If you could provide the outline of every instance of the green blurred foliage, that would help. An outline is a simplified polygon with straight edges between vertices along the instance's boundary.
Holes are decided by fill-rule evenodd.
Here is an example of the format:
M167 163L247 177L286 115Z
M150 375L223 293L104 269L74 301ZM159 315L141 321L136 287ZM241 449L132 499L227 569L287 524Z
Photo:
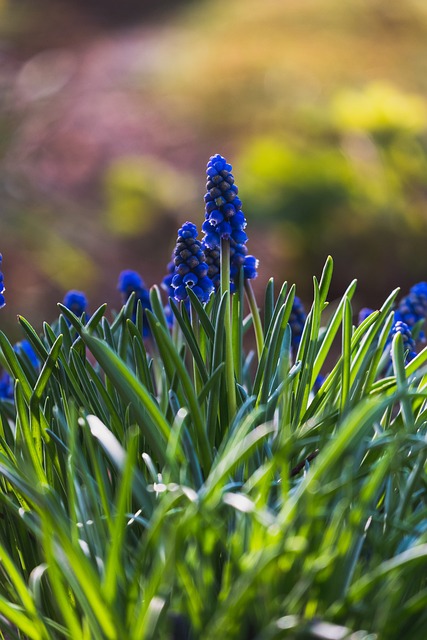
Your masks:
M144 157L123 157L111 163L105 174L105 182L106 204L105 212L107 228L114 234L120 236L131 236L146 234L158 224L159 217L165 216L165 211L173 211L184 212L193 206L197 187L193 176L187 172L176 170L171 166L153 157Z

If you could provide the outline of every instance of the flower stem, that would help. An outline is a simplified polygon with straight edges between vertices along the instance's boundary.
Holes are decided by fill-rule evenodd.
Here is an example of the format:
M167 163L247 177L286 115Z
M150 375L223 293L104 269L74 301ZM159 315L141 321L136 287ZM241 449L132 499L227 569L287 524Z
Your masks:
M231 315L230 292L230 240L221 238L220 250L221 248L220 257L221 265L220 269L221 279L221 295L227 292L225 316L225 363L226 367L225 371L226 379L229 419L230 424L236 412L236 397L234 367L233 348Z
M200 340L199 323L197 315L192 305L190 305L190 314L191 324L193 331L194 337L197 344L200 344ZM194 358L192 360L193 374L195 389L197 395L201 392L202 388L202 384L199 372L197 368L196 362Z
M257 348L258 360L260 360L262 352L264 345L264 337L260 315L256 300L253 289L251 283L250 279L245 279L244 282L245 291L250 309L253 321L256 342Z

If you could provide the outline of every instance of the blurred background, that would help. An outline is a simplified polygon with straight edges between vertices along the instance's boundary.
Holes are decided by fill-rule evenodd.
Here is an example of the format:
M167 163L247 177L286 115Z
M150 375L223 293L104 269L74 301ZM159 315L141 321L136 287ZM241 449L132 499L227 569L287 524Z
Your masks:
M271 275L297 283L297 292L308 305L312 298L312 275L319 275L328 253L336 262L331 295L340 295L354 276L360 281L355 306L378 307L393 288L400 285L403 294L418 280L427 280L427 2L419 0L157 0L0 0L0 150L1 240L7 304L0 317L1 328L18 337L17 312L37 325L56 316L56 304L71 287L86 291L92 310L106 300L113 309L121 304L116 288L119 271L128 267L140 271L148 286L162 281L180 223L188 219L201 226L204 212L205 166L210 155L219 151L232 163L248 221L249 251L260 258L260 275L255 284L260 290Z

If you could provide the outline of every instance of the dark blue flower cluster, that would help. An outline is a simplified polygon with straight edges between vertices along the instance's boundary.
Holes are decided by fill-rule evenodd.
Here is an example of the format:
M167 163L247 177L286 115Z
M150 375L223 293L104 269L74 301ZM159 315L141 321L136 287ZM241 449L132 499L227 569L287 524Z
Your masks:
M395 312L395 320L406 323L411 330L418 321L427 319L427 282L420 282L413 286L410 290L409 294L400 301ZM425 336L424 332L420 332L419 336L421 340L425 340Z
M136 271L130 270L125 270L120 273L117 288L120 292L122 296L122 304L125 304L133 292L135 292L135 304L132 315L132 319L135 323L136 317L136 310L138 299L141 303L143 310L147 309L152 310L149 292L141 276ZM149 328L147 322L143 322L143 333L144 337L148 337L150 334Z
M415 342L412 336L410 328L407 324L399 320L395 321L392 327L387 341L387 345L390 346L396 334L400 333L402 335L403 345L404 351L407 352L406 359L407 362L411 361L417 355L415 349Z
M63 305L73 312L77 317L81 317L83 313L87 310L87 299L84 293L80 291L74 290L69 290L65 295L63 301Z
M307 316L303 304L299 298L295 296L292 307L291 313L288 321L291 328L292 334L291 346L295 351L299 345L303 331Z
M235 184L234 177L231 172L232 166L219 154L210 157L207 167L207 178L205 200L205 220L202 229L205 234L203 245L206 249L206 253L213 252L210 264L211 272L215 279L215 286L219 287L219 251L221 239L230 240L230 277L233 291L241 267L243 267L245 280L257 277L258 260L253 256L248 256L248 251L246 245L248 238L245 230L247 222L242 209L242 203L238 195L238 188Z
M5 299L3 295L5 289L4 285L3 274L0 270L0 307L1 309L4 305L5 307ZM2 262L2 256L0 253L0 266Z
M186 287L190 287L202 303L207 302L214 288L212 281L208 275L208 266L205 260L205 255L200 242L197 238L198 233L196 225L187 221L183 225L178 231L177 241L174 253L174 263L175 267L173 276L171 282L173 289L173 297L179 301L185 301L188 297L187 291Z

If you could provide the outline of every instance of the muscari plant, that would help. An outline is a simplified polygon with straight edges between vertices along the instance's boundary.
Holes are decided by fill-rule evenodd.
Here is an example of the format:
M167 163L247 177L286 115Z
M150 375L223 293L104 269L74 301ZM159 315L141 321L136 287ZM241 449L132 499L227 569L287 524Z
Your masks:
M296 342L290 326L296 289L285 282L278 292L272 279L266 286L261 317L241 263L234 277L235 292L230 294L232 233L219 234L220 287L209 295L197 283L208 275L192 226L182 225L170 284L178 294L167 301L174 321L171 329L158 286L151 287L149 308L133 290L118 313L110 317L104 304L87 319L61 304L59 318L39 334L23 316L18 318L23 334L37 357L37 366L0 332L0 360L13 381L13 399L0 399L0 627L3 638L117 640L188 638L218 639L340 638L365 639L424 638L427 624L427 486L426 482L427 348L422 349L408 362L400 330L390 340L397 290L354 327L352 301L357 282L352 281L332 313L326 313L333 263L329 257L319 280L313 278L314 298ZM181 252L196 244L197 265ZM256 351L248 350L246 336L256 333ZM392 364L386 372L381 364L386 353ZM179 280L192 271L199 268L184 284ZM151 332L144 338L144 322ZM182 275L182 263L191 269Z

